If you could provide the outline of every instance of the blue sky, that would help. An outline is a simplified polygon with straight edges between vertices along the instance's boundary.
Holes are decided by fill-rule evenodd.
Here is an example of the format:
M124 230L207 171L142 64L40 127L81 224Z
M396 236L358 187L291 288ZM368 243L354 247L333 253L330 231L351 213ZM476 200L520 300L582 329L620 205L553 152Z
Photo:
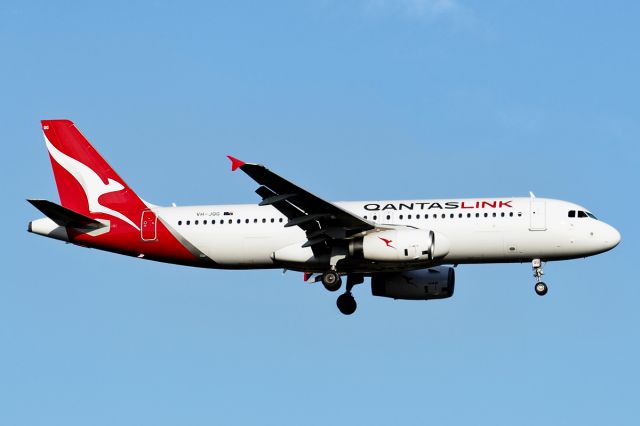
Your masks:
M2 172L5 226L0 306L0 425L342 424L637 425L639 297L635 264L638 255L637 198L640 109L639 5L634 2L407 0L321 0L278 2L67 2L3 2L0 6L1 86L5 153ZM39 214L23 200L29 197L58 198L38 124L41 118L71 118L135 190L156 204L256 203L255 186L244 174L230 174L227 154L262 163L324 197L333 200L399 198L536 195L570 200L586 206L622 232L623 242L614 251L592 258L546 265L550 293L544 298L535 296L529 265L460 266L454 298L424 303L372 298L368 285L355 288L360 310L351 318L337 313L333 294L302 282L301 273L198 270L131 259L66 245L26 233L26 225Z

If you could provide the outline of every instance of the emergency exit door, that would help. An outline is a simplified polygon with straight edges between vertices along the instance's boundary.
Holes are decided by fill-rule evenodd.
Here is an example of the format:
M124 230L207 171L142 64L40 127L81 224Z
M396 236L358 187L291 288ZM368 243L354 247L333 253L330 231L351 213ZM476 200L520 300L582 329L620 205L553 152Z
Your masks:
M157 220L157 216L154 211L149 210L145 210L142 214L141 221L141 237L143 241L152 241L156 240Z

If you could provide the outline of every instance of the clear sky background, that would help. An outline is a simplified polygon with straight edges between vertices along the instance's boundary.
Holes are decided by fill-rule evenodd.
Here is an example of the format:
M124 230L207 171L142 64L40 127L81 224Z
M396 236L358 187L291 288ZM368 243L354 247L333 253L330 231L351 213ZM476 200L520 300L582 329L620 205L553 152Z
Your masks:
M638 142L640 138L640 3L629 1L318 0L314 1L131 1L88 2L6 0L0 6L3 232L0 296L0 424L5 425L422 424L445 425L637 425L640 375L638 257ZM201 270L148 262L80 248L26 233L27 222L40 214L23 200L29 197L58 199L38 120L45 118L71 118L139 195L156 204L256 203L255 184L243 174L231 174L226 154L264 164L329 200L416 198L536 195L577 201L620 230L624 241L613 251L594 258L547 264L548 296L536 297L529 264L459 266L454 298L426 303L373 298L368 284L355 288L360 310L352 317L342 317L335 307L335 294L305 283L298 272Z

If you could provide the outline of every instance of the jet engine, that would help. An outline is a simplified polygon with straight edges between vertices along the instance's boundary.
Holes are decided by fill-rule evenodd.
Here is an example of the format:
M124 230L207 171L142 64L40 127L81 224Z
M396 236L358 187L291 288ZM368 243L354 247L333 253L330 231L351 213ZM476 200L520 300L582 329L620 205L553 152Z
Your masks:
M449 252L449 242L443 235L432 231L409 228L405 229L400 228L370 233L364 236L353 239L349 245L349 254L354 258L385 262L416 260L422 260L427 261L442 258Z
M449 298L454 294L455 275L453 267L441 267L432 268L395 273L380 273L372 275L371 283L372 293L375 296L386 297L397 299L412 300L424 300Z

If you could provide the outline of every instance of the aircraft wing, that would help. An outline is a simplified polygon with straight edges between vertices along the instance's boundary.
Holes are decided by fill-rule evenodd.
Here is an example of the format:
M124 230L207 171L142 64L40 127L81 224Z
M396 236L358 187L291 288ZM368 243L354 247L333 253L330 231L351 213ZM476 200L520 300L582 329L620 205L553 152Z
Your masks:
M260 185L256 192L262 199L259 206L271 205L288 218L285 227L298 226L306 232L307 241L302 247L311 247L315 251L321 252L325 249L329 249L331 240L338 239L343 239L355 234L375 228L373 223L359 216L345 210L317 196L287 180L262 165L245 163L233 157L228 156L232 163L232 170L240 169L248 175Z

